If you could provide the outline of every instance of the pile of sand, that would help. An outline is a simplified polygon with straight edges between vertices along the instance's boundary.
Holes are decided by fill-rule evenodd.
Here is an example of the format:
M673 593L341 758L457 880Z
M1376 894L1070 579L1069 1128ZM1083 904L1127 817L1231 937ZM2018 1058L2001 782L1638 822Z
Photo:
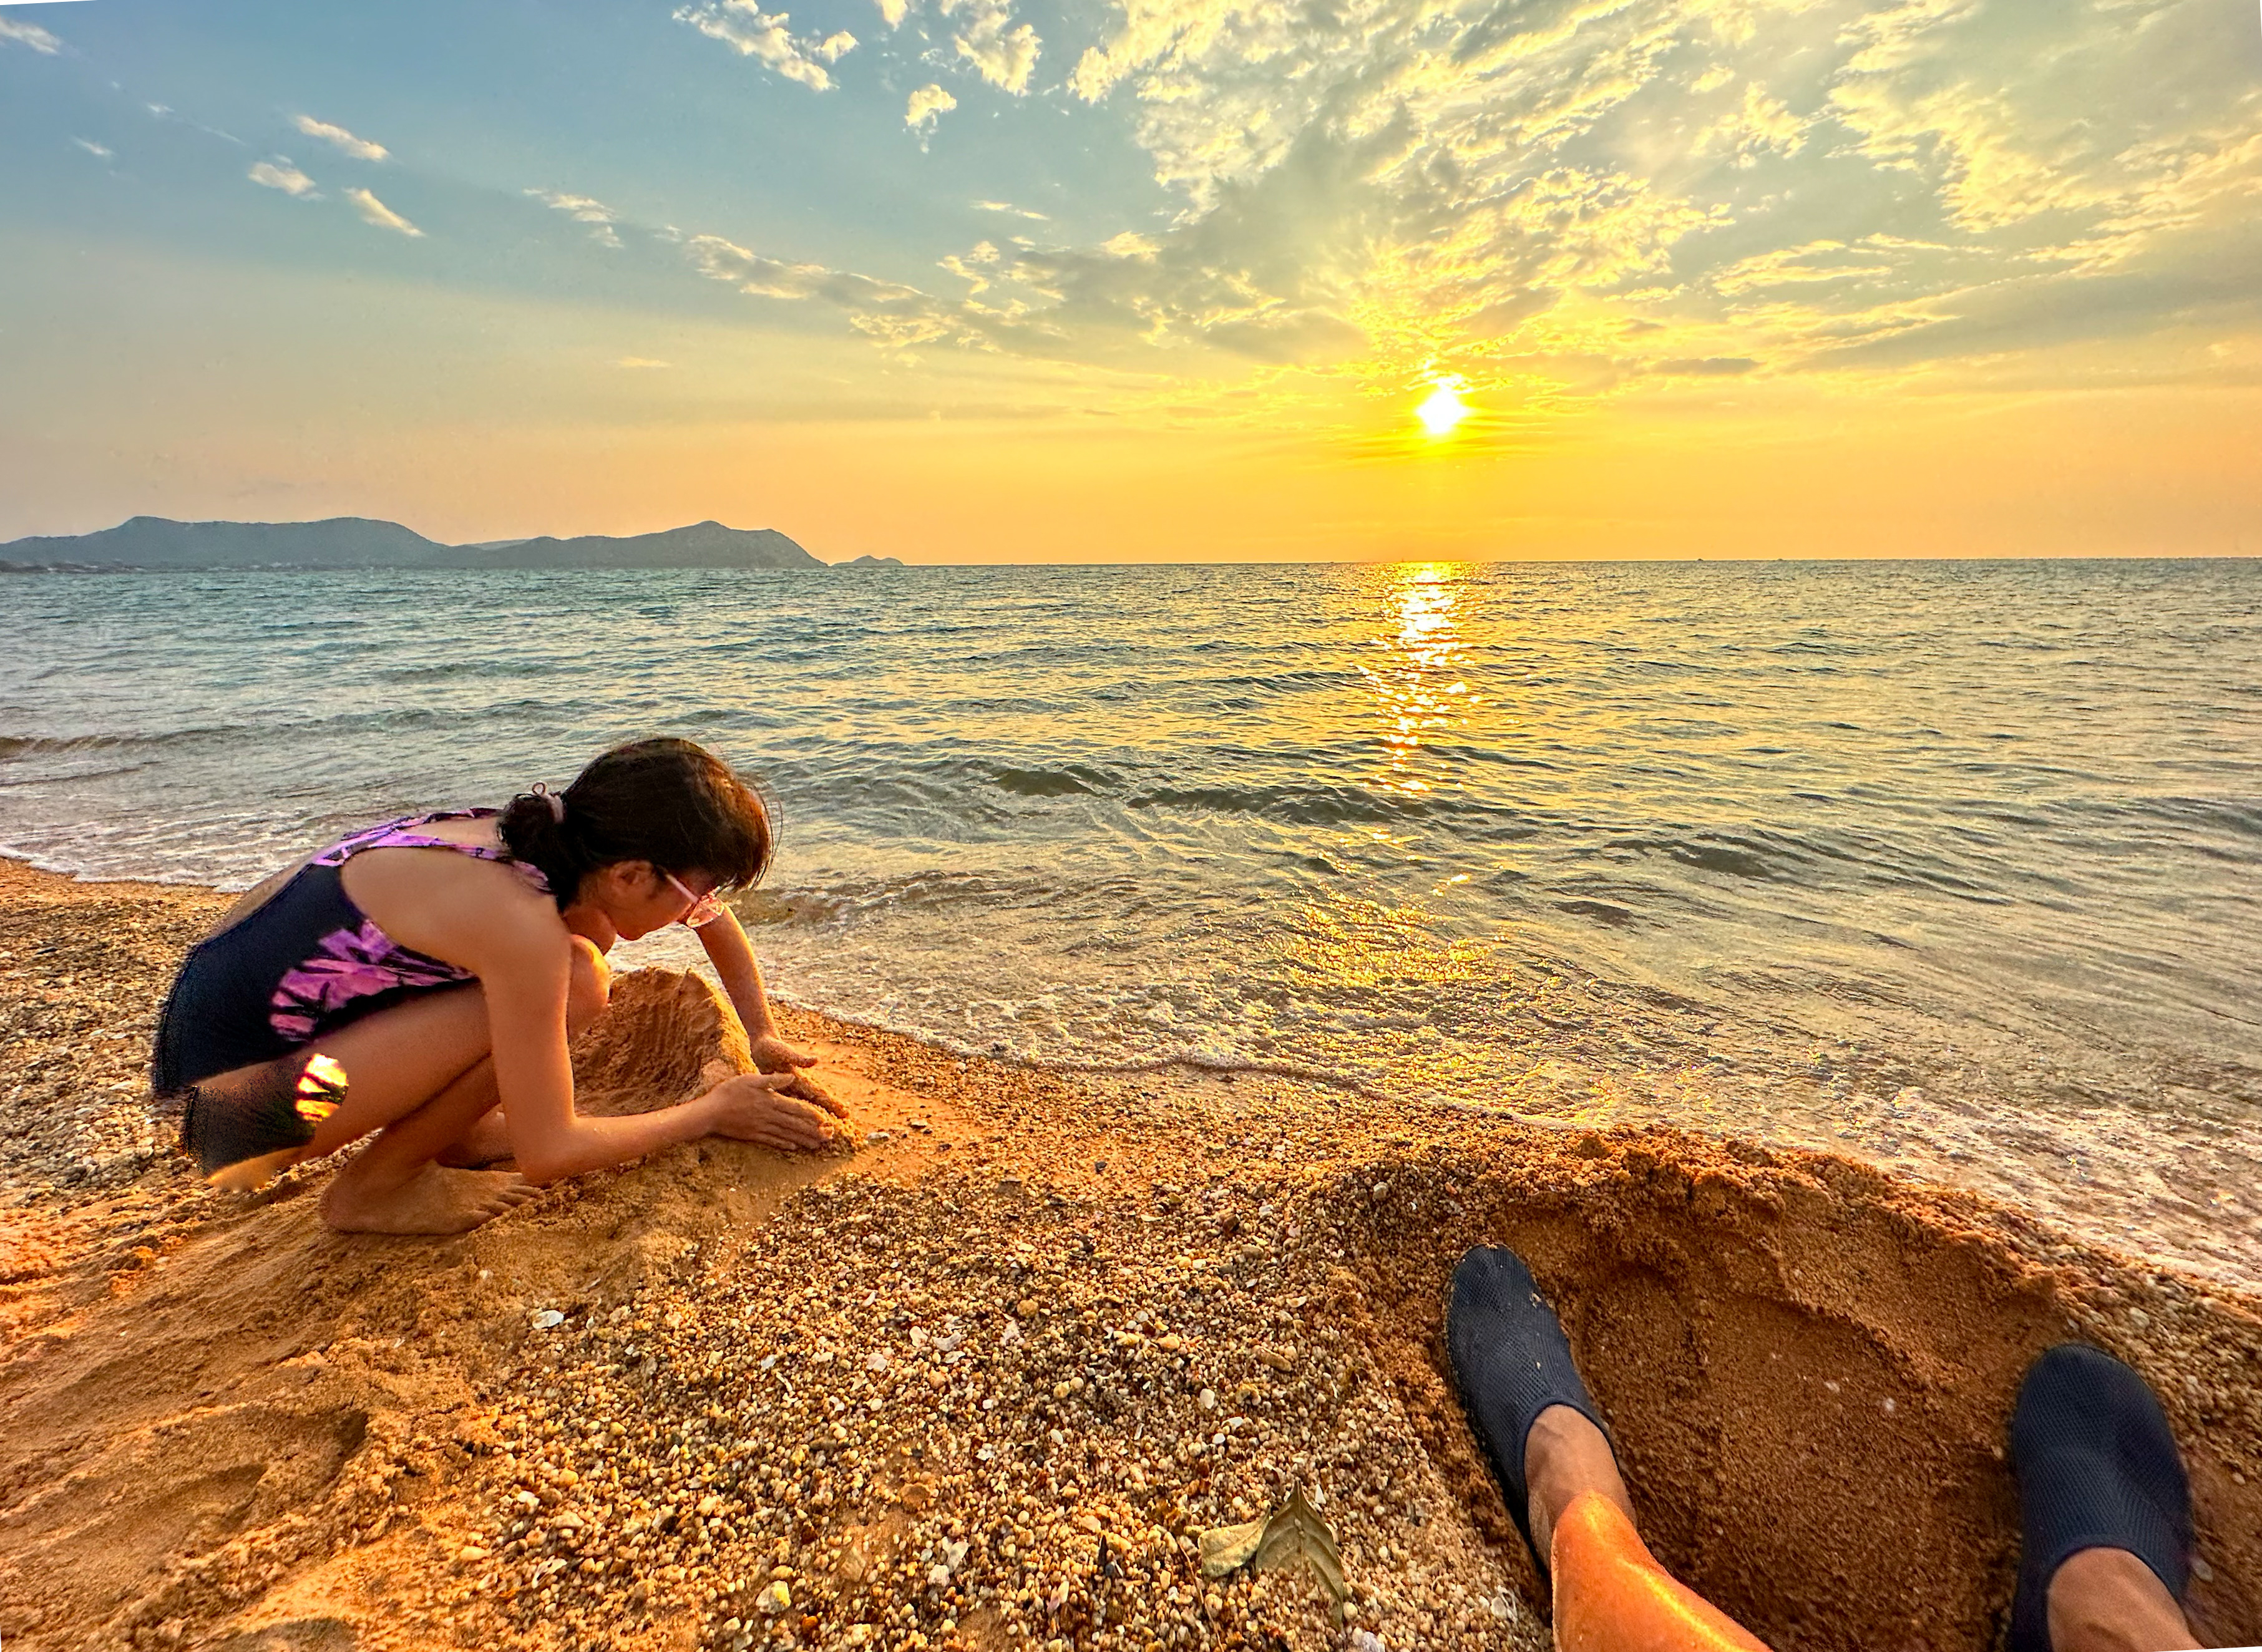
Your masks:
M2040 1347L2080 1334L2132 1361L2161 1393L2191 1463L2207 1573L2195 1598L2217 1641L2262 1639L2258 1304L2061 1240L1977 1199L1910 1188L1843 1161L1649 1132L1577 1136L1317 1095L1279 1083L1072 1084L796 1016L867 1131L858 1153L793 1161L733 1143L702 1143L558 1188L479 1232L443 1241L336 1236L316 1221L317 1169L251 1200L204 1194L173 1157L83 1173L61 1193L16 1182L0 1282L13 1323L0 1353L0 1636L11 1649L146 1645L261 1648L1343 1645L1344 1632L1307 1579L1200 1577L1192 1538L1304 1486L1336 1531L1351 1579L1350 1623L1391 1648L1545 1645L1529 1568L1442 1376L1443 1286L1469 1243L1516 1245L1559 1305L1617 1440L1652 1546L1682 1575L1779 1647L1984 1648L1997 1636L2015 1565L2013 1487L1999 1451L2016 1379ZM40 970L0 977L6 1057L54 1080L89 1027L144 1027L167 948L123 961L98 923L128 906L180 945L211 902L15 873L0 949L46 946ZM668 1101L735 1049L703 987L647 976L576 1059L599 1105Z

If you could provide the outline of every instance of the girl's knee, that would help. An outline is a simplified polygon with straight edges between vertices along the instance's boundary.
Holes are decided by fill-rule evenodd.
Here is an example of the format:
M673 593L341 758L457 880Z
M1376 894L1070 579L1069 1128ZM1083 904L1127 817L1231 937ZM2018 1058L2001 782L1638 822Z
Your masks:
M569 1029L576 1031L600 1017L609 1007L610 971L603 957L592 942L576 935L569 938L573 954L569 979L567 1016Z

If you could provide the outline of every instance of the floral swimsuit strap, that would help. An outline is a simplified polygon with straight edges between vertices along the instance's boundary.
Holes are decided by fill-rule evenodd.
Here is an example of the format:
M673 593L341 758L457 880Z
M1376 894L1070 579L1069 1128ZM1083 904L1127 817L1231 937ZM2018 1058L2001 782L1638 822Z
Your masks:
M414 847L447 850L480 859L508 864L537 893L551 894L546 879L537 868L516 859L500 848L459 842L417 830L443 822L493 817L497 812L490 808L438 811L404 817L376 826L346 837L314 857L311 865L335 867L357 854L374 849Z
M303 1045L378 995L450 987L475 979L472 971L402 946L376 923L353 909L360 922L329 931L320 938L313 953L283 973L269 1001L269 1021L276 1033L292 1045ZM495 810L452 810L401 818L350 836L314 857L310 865L334 869L358 853L378 848L414 847L442 849L509 865L534 890L548 895L549 885L539 870L492 847L457 842L416 830L443 821L484 818Z

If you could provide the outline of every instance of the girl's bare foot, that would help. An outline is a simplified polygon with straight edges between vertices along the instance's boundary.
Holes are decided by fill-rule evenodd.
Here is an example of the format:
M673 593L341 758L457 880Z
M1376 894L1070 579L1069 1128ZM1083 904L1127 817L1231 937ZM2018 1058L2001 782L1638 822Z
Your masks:
M385 1185L364 1172L362 1159L342 1168L322 1195L321 1210L326 1223L336 1231L412 1235L436 1235L465 1232L534 1196L536 1187L515 1173L472 1171L425 1164L405 1182Z
M513 1153L507 1122L500 1106L483 1114L458 1141L439 1156L440 1163L455 1167L481 1167L512 1159Z

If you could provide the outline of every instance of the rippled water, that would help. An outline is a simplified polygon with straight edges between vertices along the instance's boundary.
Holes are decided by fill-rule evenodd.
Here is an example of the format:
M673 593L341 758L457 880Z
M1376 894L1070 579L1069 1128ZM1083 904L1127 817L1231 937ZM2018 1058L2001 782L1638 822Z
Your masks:
M11 577L0 583L0 844L51 867L241 884L339 830L410 807L493 801L638 732L689 733L763 777L785 828L781 866L744 909L789 997L948 1043L1067 1065L1257 1067L1566 1119L1667 1119L1901 1163L2220 1275L2262 1273L2262 972L2253 943L2262 844L2262 562L912 570L834 574L270 574Z

